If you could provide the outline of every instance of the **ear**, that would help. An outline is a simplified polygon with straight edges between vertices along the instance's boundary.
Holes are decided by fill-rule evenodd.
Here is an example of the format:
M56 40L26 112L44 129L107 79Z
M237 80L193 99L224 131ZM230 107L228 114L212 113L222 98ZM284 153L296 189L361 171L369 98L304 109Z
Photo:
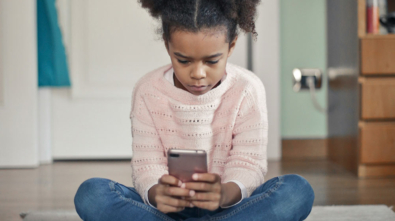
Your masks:
M229 58L232 54L235 48L238 37L237 34L233 41L229 44L229 49L228 56Z

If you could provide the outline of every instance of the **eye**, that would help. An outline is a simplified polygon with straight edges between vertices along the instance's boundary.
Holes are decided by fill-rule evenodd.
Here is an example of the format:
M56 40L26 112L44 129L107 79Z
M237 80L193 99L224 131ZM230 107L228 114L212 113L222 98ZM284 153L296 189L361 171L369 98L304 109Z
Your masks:
M177 59L179 63L186 64L189 62L186 60L181 60Z
M219 60L215 61L208 61L206 62L210 64L214 64L218 63Z

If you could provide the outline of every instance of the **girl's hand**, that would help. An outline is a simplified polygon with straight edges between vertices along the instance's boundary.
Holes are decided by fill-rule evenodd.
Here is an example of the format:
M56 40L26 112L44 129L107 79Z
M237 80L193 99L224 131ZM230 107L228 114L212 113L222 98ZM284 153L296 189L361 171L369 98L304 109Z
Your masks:
M216 210L223 202L223 189L221 183L221 179L218 174L206 173L202 173L198 174L194 174L192 177L196 182L191 182L182 184L181 188L184 188L191 191L191 197L185 199L190 200L193 205L203 209L206 209L212 211Z
M232 205L241 200L241 191L239 187L236 183L232 182L221 184L221 179L218 174L206 173L201 173L199 174L194 174L192 178L198 182L192 182L186 183L181 185L181 187L191 191L191 197L185 198L186 200L190 200L193 205L200 208L205 209L212 211L216 210L220 206L222 207Z
M190 191L187 189L179 188L182 184L180 180L170 175L163 175L159 180L159 184L154 185L148 192L148 197L151 204L155 206L159 210L164 213L177 212L182 211L186 207L193 207L193 205L188 201L180 198L182 198L190 196Z

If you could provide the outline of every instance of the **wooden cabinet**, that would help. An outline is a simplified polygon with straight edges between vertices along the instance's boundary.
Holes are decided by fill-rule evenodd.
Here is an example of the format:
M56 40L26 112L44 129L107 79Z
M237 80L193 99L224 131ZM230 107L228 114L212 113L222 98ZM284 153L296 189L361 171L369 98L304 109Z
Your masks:
M376 177L395 176L395 34L381 35L376 35L366 34L366 22L365 17L366 0L358 0L358 32L360 44L360 51L359 55L360 67L360 75L358 79L359 84L360 108L359 133L357 149L358 159L358 168L357 172L359 177Z
M327 1L328 7L327 19L328 53L328 67L337 74L329 78L328 97L328 158L361 178L372 178L395 177L395 34L375 35L366 33L366 0L357 1ZM395 0L387 0L389 5L395 6Z
M360 85L360 89L361 120L395 120L395 77L360 77L359 80Z
M395 122L363 122L363 121L359 123L360 133L360 162L364 164L372 164L383 163L381 164L390 163L395 163Z
M391 35L372 35L362 36L360 40L361 60L361 74L365 76L389 75L393 75L395 72L395 37L392 33Z

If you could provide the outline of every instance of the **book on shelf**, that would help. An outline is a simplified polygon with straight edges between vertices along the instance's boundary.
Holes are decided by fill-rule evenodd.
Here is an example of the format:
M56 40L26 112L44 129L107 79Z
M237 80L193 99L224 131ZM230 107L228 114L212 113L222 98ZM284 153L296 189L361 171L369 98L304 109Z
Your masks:
M387 34L387 32L386 28L380 25L380 21L379 20L381 16L385 16L388 12L387 7L387 0L367 0L366 5L366 14L367 30L366 28L367 33L372 34Z

